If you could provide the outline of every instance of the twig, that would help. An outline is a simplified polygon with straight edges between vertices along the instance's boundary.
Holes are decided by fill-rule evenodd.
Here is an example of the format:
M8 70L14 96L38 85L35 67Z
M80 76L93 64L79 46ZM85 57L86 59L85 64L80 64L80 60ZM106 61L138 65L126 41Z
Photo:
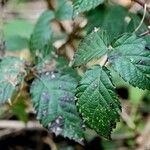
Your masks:
M150 34L150 30L148 30L145 32L140 34L139 37L142 37Z
M71 32L68 36L68 39L66 41L62 46L57 49L56 54L59 55L67 57L66 54L65 48L69 43L73 48L73 44L72 46L71 44L74 38L75 39L79 39L83 38L79 36L81 35L76 34L82 29L78 26L75 26L72 32L72 34Z
M14 135L14 134L19 133L23 131L30 130L45 130L38 122L34 121L30 121L26 124L20 121L4 120L0 120L0 130L1 128L0 133L0 139L3 139L9 136Z
M20 121L6 120L0 120L0 128L3 129L18 129L16 130L25 129L42 129L43 127L36 121L30 121L26 124Z
M108 62L108 57L106 55L106 58L104 62L103 66L106 66Z
M145 3L140 0L132 0L137 3L144 8L145 7ZM149 12L150 14L150 6L148 5L146 9L148 13Z
M0 130L0 139L2 139L11 135L14 135L16 132L16 130L12 129L3 129L5 130Z
M49 9L54 10L55 10L55 6L54 8L53 3L51 0L46 0L47 4Z
M125 134L127 133L124 134L112 135L112 140L114 140L118 141L119 140L120 141L128 139L133 139L139 135L135 133L136 134Z
M147 122L144 129L141 134L137 139L137 143L141 146L136 150L149 150L150 148L150 114L147 121Z
M134 123L130 117L126 112L124 108L123 108L121 113L120 114L120 115L123 120L127 125L130 129L135 130L136 128L135 124Z
M48 144L52 150L57 150L57 147L53 140L49 137L45 137L47 138L44 138L44 142Z

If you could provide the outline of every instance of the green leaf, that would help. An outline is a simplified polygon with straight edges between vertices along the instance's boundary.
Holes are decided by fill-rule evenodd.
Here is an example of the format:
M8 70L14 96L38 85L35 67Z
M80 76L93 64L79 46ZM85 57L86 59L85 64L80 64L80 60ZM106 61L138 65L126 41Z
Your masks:
M6 49L10 51L15 51L22 50L26 48L28 48L28 39L20 36L15 35L17 36L12 36L5 38L6 42Z
M32 53L33 54L39 56L37 57L42 57L47 56L52 49L52 41L51 43L52 37L52 30L50 26L50 22L54 17L54 15L52 11L45 11L40 17L36 24L33 32L30 39L30 49Z
M141 18L135 14L130 14L130 17L131 19L127 27L127 32L131 32L131 33L135 31L135 30L139 25L141 23L141 19L143 18ZM144 21L141 26L138 30L137 32L136 30L136 35L140 35L142 33L146 32L148 29L146 24L145 23ZM143 38L145 39L148 44L150 44L150 36L144 36Z
M87 126L93 129L99 134L105 137L106 138L110 139L110 135L112 130L116 125L117 120L118 122L119 116L118 112L120 111L121 107L117 97L115 93L115 88L112 83L110 79L110 75L106 69L99 66L100 65L95 65L85 73L78 87L77 88L77 93L76 95L78 99L77 101L77 105L82 116Z
M139 25L141 21L141 18L135 14L130 14L130 16L129 16L131 20L130 21L127 27L127 32L134 32L134 31ZM146 31L147 29L147 27L145 23L143 21L143 23L139 29L138 28L137 34L141 34L141 33Z
M4 34L6 38L13 36L18 36L26 38L29 38L32 32L33 28L33 26L31 22L25 19L14 19L9 21L5 24L4 25Z
M93 32L86 36L85 39L81 42L77 51L75 54L74 66L79 66L83 64L85 64L91 60L95 58L99 58L105 54L106 54L108 47L107 49L108 44L108 40L107 33L104 31L100 30L96 28L95 28Z
M125 17L128 16L128 12L125 8L118 5L111 6L107 5L101 5L95 9L88 12L86 16L87 16L88 22L86 28L86 29L88 32L88 33L92 31L94 27L99 27L109 32L109 35L111 40L115 38L114 37L118 36L123 33L125 32L125 27L126 29L127 23L125 21Z
M6 102L10 101L12 97L16 92L18 88L18 84L19 86L23 80L25 76L25 68L24 61L19 59L20 58L11 57L10 57L3 59L0 63L0 104L4 104Z
M65 75L58 73L51 72L44 74L33 82L31 88L31 92L32 96L33 104L37 113L37 117L40 121L44 127L48 128L51 131L49 132L53 132L57 135L61 135L75 140L75 141L82 142L83 138L83 134L82 123L81 119L79 116L75 103L75 89L77 85L77 81L72 77L69 75Z
M113 50L109 52L109 60L113 69L118 72L121 77L132 85L136 87L136 86L143 89L150 89L150 52L148 48L147 49L145 48L146 44L146 42L144 39L140 38L139 38L134 34L125 34L121 36L112 43Z
M78 15L79 13L87 11L94 8L100 4L101 4L105 1L103 0L74 0L73 2L74 12L74 16Z
M28 114L29 115L26 111L26 107L25 102L22 101L22 99L19 99L17 103L14 103L16 104L12 106L11 109L13 113L19 120L24 122L27 123L29 119L28 116L29 118Z
M73 8L70 2L69 4L69 1L63 0L57 0L57 5L55 13L55 17L59 20L71 20L72 18L73 12Z

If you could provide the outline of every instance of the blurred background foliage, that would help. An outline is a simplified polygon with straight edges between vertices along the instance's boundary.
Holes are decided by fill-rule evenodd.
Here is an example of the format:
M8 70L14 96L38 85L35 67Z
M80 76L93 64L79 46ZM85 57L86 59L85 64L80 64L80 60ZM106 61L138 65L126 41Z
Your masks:
M6 56L18 56L27 60L28 61L32 61L33 57L29 50L29 45L30 37L33 33L35 24L40 15L47 9L51 9L54 14L54 17L50 25L52 34L50 38L52 43L53 50L57 52L57 54L63 56L69 60L69 61L73 59L73 55L81 39L87 34L92 31L94 27L99 27L105 29L109 32L110 37L116 37L125 32L133 32L137 27L139 25L143 15L143 9L138 5L128 0L110 0L94 9L81 15L73 20L72 19L73 7L72 9L71 1L61 0L8 0L3 9L3 20L4 22L3 27L4 37L6 44ZM85 149L90 150L146 150L150 150L150 92L146 90L144 91L130 86L122 80L112 71L114 75L114 82L117 86L116 92L117 92L120 98L123 108L120 122L114 131L112 137L112 141L105 140L98 136L90 130L87 131L86 136L86 143L84 147L72 141L70 141L61 137L56 137L52 134L48 134L44 129L35 127L31 128L22 128L18 122L28 123L30 121L35 121L35 113L32 107L29 94L27 94L29 83L25 84L22 90L16 98L13 104L8 104L0 107L0 147L4 150L10 149L11 150L29 150L33 149L40 150L50 149L55 150L81 150ZM136 33L140 34L146 31L150 21L150 17L147 13L145 19L142 25ZM58 64L61 68L66 61L60 59ZM11 127L12 119L16 124L16 129ZM50 32L45 32L45 37L50 36ZM148 35L146 39L149 44L150 42L150 38ZM96 62L96 60L88 64L90 66ZM4 123L10 124L5 128L3 124ZM43 68L42 64L38 66ZM78 70L82 75L82 71Z

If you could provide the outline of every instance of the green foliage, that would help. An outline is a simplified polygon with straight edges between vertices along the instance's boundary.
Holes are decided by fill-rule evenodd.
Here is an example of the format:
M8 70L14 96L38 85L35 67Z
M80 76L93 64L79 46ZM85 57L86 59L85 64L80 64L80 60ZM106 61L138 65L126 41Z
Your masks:
M26 107L24 102L20 99L17 103L14 103L16 104L12 106L12 110L13 114L15 114L17 118L20 118L18 119L26 123L28 122L28 115L26 111Z
M131 84L131 85L136 86L143 89L150 89L150 75L149 77L150 71L150 51L147 49L145 49L146 43L146 41L141 38L137 38L135 34L125 34L121 36L112 43L113 50L109 53L109 59L111 63L111 65L120 75L123 79Z
M77 93L76 95L78 99L77 101L77 105L79 109L79 111L82 115L84 121L87 126L93 129L99 134L105 137L106 138L110 139L110 135L112 130L116 125L116 121L118 121L119 117L119 112L121 108L120 104L117 97L115 93L115 89L110 79L110 75L106 69L101 67L97 65L95 65L85 73L77 88Z
M6 50L12 51L21 50L25 48L28 48L28 41L32 31L33 25L28 21L24 19L16 19L14 20L8 21L4 26L4 32L6 44ZM16 29L18 30L15 30Z
M6 37L15 36L17 35L18 36L29 38L31 34L33 27L33 26L28 20L22 19L13 19L15 20L8 21L4 26L4 33Z
M50 26L50 22L54 17L54 15L52 11L45 11L40 17L36 24L33 32L30 39L30 49L31 53L40 58L42 58L48 55L51 50L53 49L52 46L52 30Z
M79 66L83 64L85 64L94 58L99 58L104 55L107 51L107 46L109 41L108 38L106 31L102 31L96 28L95 28L93 32L85 37L85 38L80 44L78 50L75 55L75 59L74 66Z
M101 4L105 1L103 0L89 0L91 1L87 0L73 0L74 14L74 16L78 15L79 13L87 11L94 8L100 4Z
M11 36L7 38L6 39L6 49L10 51L14 51L21 50L28 47L28 39L20 36L15 35L17 36Z
M39 119L43 126L48 128L50 132L54 132L57 135L62 135L69 138L79 142L81 143L83 139L84 135L82 127L83 125L82 121L80 118L75 105L75 89L77 85L77 81L72 77L69 75L60 74L60 73L49 72L40 76L38 80L37 78L32 84L31 89L32 98L35 109L36 109L37 117Z
M127 24L125 21L125 17L128 16L129 13L128 12L125 8L118 5L111 5L113 6L102 5L93 10L89 11L86 15L87 19L88 19L88 23L86 27L86 29L89 33L90 32L92 31L94 27L98 27L103 29L107 31L108 31L110 37L110 41L111 40L115 37L125 32L125 31Z
M25 48L30 49L32 62L29 58L26 63L18 58L10 57L3 58L0 62L0 104L3 104L11 100L15 99L16 104L12 108L13 113L21 120L28 121L28 117L25 111L26 104L20 103L20 99L24 100L27 95L22 95L18 98L21 82L25 81L21 90L29 95L28 88L30 88L31 97L33 105L36 111L37 118L45 128L51 132L74 140L82 144L85 137L85 131L86 127L94 130L100 135L110 140L113 128L115 128L121 111L121 106L114 88L121 84L130 84L138 88L150 90L150 49L149 45L150 37L143 37L143 33L148 29L148 23L146 19L135 33L133 33L137 28L141 22L140 15L130 13L128 9L103 0L73 0L73 3L69 0L55 0L54 4L52 3L53 10L47 10L42 14L35 25L32 35L32 25L28 22L24 20L17 20L10 22L4 26L5 37L7 50L17 50ZM137 89L126 85L130 89L129 98L132 99L132 104L137 107L140 103L141 98L145 95L146 91L139 90L136 95ZM73 17L77 17L79 13L85 13L77 20L72 20ZM68 21L64 23L64 20L71 20L67 30ZM85 36L78 46L78 43L83 35ZM117 84L113 85L113 81L117 82ZM101 59L104 55L106 60ZM75 59L72 62L73 54ZM92 60L96 60L93 64ZM54 52L54 45L56 50ZM93 65L97 62L97 65ZM70 146L68 149L72 149Z
M0 104L3 104L11 100L12 97L18 89L19 84L20 85L24 78L25 74L25 70L24 61L23 61L18 58L12 57L8 57L4 59L0 62Z
M69 2L65 0L57 0L57 7L55 11L55 15L56 19L61 20L68 20L72 19L73 12L73 8Z
M131 33L135 31L135 30L139 25L141 21L141 18L138 16L134 14L130 14L130 17L131 19L128 25L126 30L127 32L131 32ZM146 26L145 22L144 21L138 30L137 32L136 30L136 34L139 35L147 30L147 24ZM149 45L150 43L150 36L147 36L143 37Z

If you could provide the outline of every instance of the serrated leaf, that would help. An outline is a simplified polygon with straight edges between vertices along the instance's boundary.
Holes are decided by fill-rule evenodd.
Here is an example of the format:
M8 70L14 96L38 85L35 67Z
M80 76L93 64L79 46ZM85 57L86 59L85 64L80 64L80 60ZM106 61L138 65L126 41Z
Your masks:
M75 54L74 66L79 66L83 64L85 64L91 60L95 58L99 58L105 54L106 54L108 47L107 49L108 43L108 37L106 31L100 30L96 28L95 29L95 30L84 38L82 42L80 44L76 53Z
M119 116L118 112L120 111L121 107L117 97L115 93L115 89L110 79L110 74L108 74L108 70L105 68L100 67L99 65L94 65L91 69L87 70L82 79L80 82L79 86L77 87L77 91L76 95L78 99L77 101L77 105L86 125L92 129L94 129L97 133L106 138L110 139L110 135L112 130L116 125L117 120L118 122Z
M127 23L125 21L125 17L128 16L128 12L124 7L117 5L111 6L113 5L100 5L100 6L93 10L89 11L86 15L88 22L86 26L86 30L89 32L91 32L92 31L94 27L100 27L100 28L105 30L108 31L110 38L110 40L114 39L114 37L118 36L123 33L125 32L125 27L126 29ZM98 18L100 19L97 19Z
M87 11L91 9L93 9L100 4L101 4L105 1L103 0L74 0L73 2L74 12L74 16L78 15L79 13Z
M63 75L59 73L50 72L49 74L43 74L40 78L35 80L32 84L31 89L32 99L35 109L37 113L37 117L45 128L46 126L50 131L55 133L57 135L61 135L68 138L73 139L81 143L83 139L83 135L82 122L77 111L75 103L75 89L77 85L77 81L72 77L69 75Z
M144 39L136 37L136 35L134 34L124 34L113 42L112 45L113 49L109 54L109 60L113 69L118 72L121 77L132 85L143 89L150 89L150 53L149 49L145 49L146 43L146 42Z
M55 13L56 18L59 20L71 20L73 15L73 8L70 2L69 4L69 1L63 0L62 0L57 0L57 5Z
M130 21L127 27L127 32L134 32L135 30L139 25L141 21L141 18L135 14L130 14L130 16L129 16L131 20ZM145 23L143 22L141 26L138 30L137 33L140 34L143 32L145 32L147 29L147 27Z
M24 61L23 61L18 58L12 57L8 57L4 59L0 62L0 104L3 104L9 101L18 89L18 85L23 81L25 74L25 68Z
M47 56L52 49L53 49L52 46L52 41L51 43L52 37L52 30L50 26L50 22L54 17L54 15L52 11L45 11L40 17L37 22L36 24L33 32L30 39L30 50L32 54L37 55L40 57L42 57Z

